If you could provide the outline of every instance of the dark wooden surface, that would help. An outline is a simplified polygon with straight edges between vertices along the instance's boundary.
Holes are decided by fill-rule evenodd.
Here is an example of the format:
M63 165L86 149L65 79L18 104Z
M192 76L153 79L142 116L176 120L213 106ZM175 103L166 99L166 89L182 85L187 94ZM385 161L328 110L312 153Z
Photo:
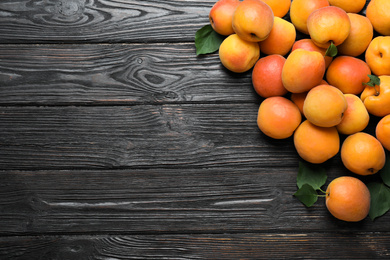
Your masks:
M265 137L256 126L257 110L261 100L252 89L250 72L238 75L229 72L222 67L216 54L199 57L195 56L194 35L196 30L208 23L208 13L214 1L52 0L1 0L0 8L0 259L270 259L306 258L311 259L385 259L390 257L390 213L373 221L368 218L358 223L348 223L336 220L327 212L322 198L311 208L305 208L294 196L299 158L293 147L291 138L278 141ZM343 168L338 155L325 164L330 180L338 176L351 174Z

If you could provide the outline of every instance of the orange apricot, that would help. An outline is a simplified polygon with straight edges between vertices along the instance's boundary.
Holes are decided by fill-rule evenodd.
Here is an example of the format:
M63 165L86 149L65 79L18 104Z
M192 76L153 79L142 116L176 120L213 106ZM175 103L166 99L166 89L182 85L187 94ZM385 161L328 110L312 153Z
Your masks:
M287 89L283 85L281 77L282 70L286 59L280 55L275 54L273 55L269 55L259 59L256 63L252 71L252 83L255 90L260 96L265 98L273 96L282 96L288 93Z
M326 75L327 82L341 90L345 94L353 94L358 95L363 91L365 87L364 83L371 81L368 75L372 74L370 68L366 62L360 59L354 57L348 56L337 56L333 61L328 68Z
M272 138L277 139L284 139L292 136L295 130L301 122L301 114L297 106L293 102L286 98L278 96L267 98L261 103L258 112L257 123L260 130L266 135Z
M348 176L343 176L335 179L331 181L326 190L326 201L325 199L326 206L330 213L336 218L344 221L351 222L357 222L362 220L367 217L370 209L371 196L369 190L365 184L360 180L354 177Z
M383 168L385 164L386 158L385 152L383 147L379 140L373 136L367 133L363 132L359 132L348 136L344 141L341 148L341 158L344 165L348 170L359 175L370 175L374 174Z
M380 141L384 148L390 151L390 115L386 115L388 116L383 117L378 123L376 127L376 138Z
M339 151L340 145L340 141L339 134L336 127L320 127L313 124L310 121L306 120L300 124L294 133L294 145L297 151L301 158L308 162L316 164L322 163L335 156Z
M318 85L310 90L307 95L304 102L303 109L304 114L307 119L312 123L318 126L325 127L330 127L335 126L341 122L343 118L344 113L347 108L348 104L346 99L343 93L337 88L333 86L329 85Z

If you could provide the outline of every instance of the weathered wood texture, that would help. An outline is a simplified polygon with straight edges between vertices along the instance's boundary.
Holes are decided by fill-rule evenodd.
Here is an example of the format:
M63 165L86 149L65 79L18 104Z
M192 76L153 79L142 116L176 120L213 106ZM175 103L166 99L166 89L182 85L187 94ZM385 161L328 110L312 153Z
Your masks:
M131 43L158 42L193 42L195 32L203 26L209 23L208 14L211 8L216 1L212 0L197 1L193 0L180 1L176 0L144 0L140 1L126 0L117 1L113 0L97 0L93 1L85 0L1 0L0 5L0 43L47 43L51 42L80 43L93 43L112 42ZM365 7L360 13L365 14ZM284 19L289 19L288 14Z
M217 54L200 57L196 57L194 43L184 44L133 44L63 45L0 45L0 74L1 86L0 105L83 105L159 103L206 102L255 102L259 99L253 90L250 72L239 75L229 73L221 64Z
M305 208L294 196L299 158L293 146L292 137L285 140L273 140L260 133L256 124L257 110L262 99L253 91L250 72L235 75L223 68L217 54L195 57L194 33L208 22L208 12L215 1L57 0L1 0L0 8L0 259L271 259L312 258L337 259L357 259L388 258L390 254L390 213L372 222L369 218L357 223L348 223L334 219L326 209L323 197L311 208ZM338 155L325 164L329 181L338 176L350 174L342 165ZM368 130L371 134L378 119L373 118ZM375 177L360 177L366 181L376 181Z
M45 234L125 234L204 233L247 232L251 233L310 232L390 232L389 216L382 217L373 222L368 218L358 223L348 223L335 220L325 208L324 198L320 198L313 208L306 208L292 195L297 189L295 183L297 167L259 167L255 168L181 169L160 169L100 171L1 171L0 216L2 223L0 227L0 235ZM348 174L336 165L329 165L329 180L341 175Z
M88 107L0 107L0 169L66 169L79 168L164 167L207 167L230 166L274 166L279 165L296 166L298 158L291 139L275 141L267 137L259 131L256 122L258 104L190 104L157 106L153 105L142 105L126 107L118 106Z
M390 255L388 243L388 234L368 233L314 233L283 233L279 234L269 233L216 234L202 235L178 235L174 234L158 236L152 235L117 236L74 236L70 237L58 236L49 236L37 238L28 236L22 237L0 238L0 257L17 260L22 259L34 260L39 259L73 259L77 260L92 259L204 259L338 259L388 259Z
M210 0L201 1L191 0L187 1L167 0L162 1L156 0L139 1L125 0L118 1L112 0L49 0L45 1L37 0L1 0L0 5L0 43L20 43L33 42L37 43L48 42L164 42L168 41L183 42L193 41L196 30L209 22L207 13L216 1Z

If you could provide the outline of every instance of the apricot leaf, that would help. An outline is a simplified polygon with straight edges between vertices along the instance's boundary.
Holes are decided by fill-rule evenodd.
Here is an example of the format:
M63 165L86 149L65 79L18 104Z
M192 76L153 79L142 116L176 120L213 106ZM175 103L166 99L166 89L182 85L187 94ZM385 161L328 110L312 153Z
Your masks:
M196 32L195 37L195 41L196 53L197 55L206 54L212 53L218 50L221 44L225 37L215 32L211 25L209 24L204 26Z
M379 86L380 84L380 78L375 75L367 75L370 79L370 81L366 83L363 83L363 85L366 85L371 87L375 87L376 85Z
M386 185L390 187L390 154L388 151L387 153L385 166L380 170L380 175L383 181Z
M390 210L390 188L383 184L383 183L376 182L372 182L367 184L367 186L370 192L371 198L371 203L370 208L369 215L372 220L383 215L388 211Z
M294 194L294 196L298 198L306 207L311 207L318 199L318 195L316 191L311 185L307 184L303 184Z
M313 187L314 190L320 190L322 186L326 183L327 177L327 175L325 169L319 165L316 165L301 161L299 163L299 167L297 177L297 184L298 188L301 188L304 184L308 184Z
M338 49L337 48L332 41L329 47L328 47L326 51L325 56L335 57L338 53Z

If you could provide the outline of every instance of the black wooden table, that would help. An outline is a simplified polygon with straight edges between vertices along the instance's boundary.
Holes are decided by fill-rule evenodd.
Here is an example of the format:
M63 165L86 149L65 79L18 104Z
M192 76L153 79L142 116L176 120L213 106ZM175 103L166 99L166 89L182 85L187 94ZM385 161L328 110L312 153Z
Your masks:
M121 0L0 0L0 259L261 259L296 258L353 259L390 258L390 213L373 221L368 218L358 223L339 222L329 214L321 198L312 208L307 208L294 197L299 158L290 139L275 141L262 134L256 125L257 109L262 100L253 90L250 73L234 74L223 68L216 53L199 57L195 55L194 36L196 31L208 23L208 13L215 0L153 0L143 1ZM347 174L338 155L325 164L329 180Z

